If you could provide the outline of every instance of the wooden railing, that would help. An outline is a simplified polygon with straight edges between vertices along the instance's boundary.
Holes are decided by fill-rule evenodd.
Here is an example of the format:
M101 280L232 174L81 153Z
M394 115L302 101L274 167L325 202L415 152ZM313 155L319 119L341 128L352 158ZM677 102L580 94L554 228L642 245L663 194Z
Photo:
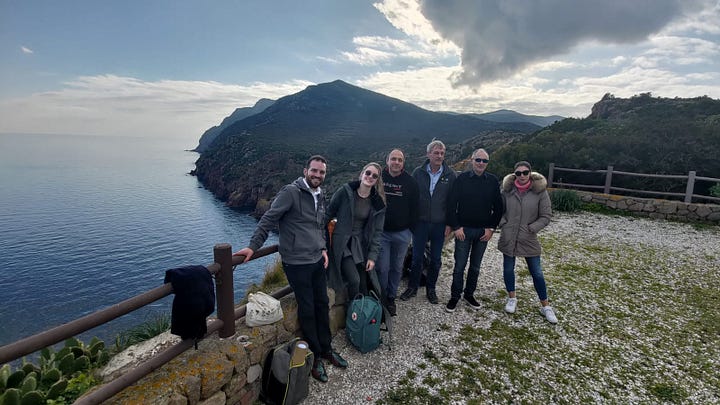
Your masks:
M167 296L173 293L172 285L167 283L162 286L138 295L107 308L43 332L0 347L0 364L10 362L108 322ZM235 320L245 316L245 305L235 308L233 274L233 267L244 262L244 256L232 256L231 244L217 244L214 248L214 262L206 267L214 277L216 289L216 319L208 320L206 337L216 332L223 338L229 337L235 334ZM193 346L194 341L189 339L180 342L159 353L138 366L129 370L121 376L78 399L74 404L98 404L108 399L168 362ZM278 252L277 244L260 249L253 254L252 260ZM293 291L288 286L272 293L275 298L280 298Z
M652 174L638 173L619 171L615 171L612 166L608 166L606 170L588 170L556 167L554 163L550 163L548 172L548 187L556 187L583 188L587 189L602 190L603 193L608 194L615 191L666 196L682 197L686 203L691 203L693 198L720 202L720 198L711 196L694 194L695 182L698 180L720 183L720 178L703 177L697 176L695 171L691 171L686 175L674 175ZM673 179L686 181L686 189L685 193L633 189L617 187L612 187L613 175L623 175L650 178ZM570 172L600 174L604 174L604 185L575 184L555 181L555 176L556 172Z

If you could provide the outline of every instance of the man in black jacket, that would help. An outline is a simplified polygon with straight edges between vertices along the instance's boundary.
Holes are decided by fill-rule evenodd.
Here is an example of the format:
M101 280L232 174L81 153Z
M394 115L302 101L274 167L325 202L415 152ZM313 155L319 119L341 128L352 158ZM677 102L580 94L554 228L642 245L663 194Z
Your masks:
M431 304L438 304L438 299L435 289L441 265L441 255L446 233L450 233L445 220L448 194L456 175L454 170L444 163L446 147L440 140L433 140L426 148L428 158L425 163L414 170L412 175L419 187L418 221L413 231L413 257L410 278L407 288L400 298L405 301L416 295L418 289L423 268L423 261L426 243L430 241L431 266L428 270L426 281L426 297Z
M503 211L503 205L498 177L485 171L489 161L489 154L483 149L477 149L472 156L472 169L459 175L452 187L448 198L447 213L447 223L451 228L455 238L455 247L454 256L455 262L451 292L451 298L446 307L446 312L454 312L462 294L465 301L474 309L480 309L480 305L473 296L476 289L482 259L488 242L492 236L502 217ZM470 263L465 287L463 292L464 270L470 256Z
M388 155L385 169L382 173L387 208L386 212L380 252L376 266L388 311L394 317L397 313L395 299L402 274L404 261L412 235L411 230L417 221L418 203L418 187L415 179L404 170L404 153L398 149L393 149Z

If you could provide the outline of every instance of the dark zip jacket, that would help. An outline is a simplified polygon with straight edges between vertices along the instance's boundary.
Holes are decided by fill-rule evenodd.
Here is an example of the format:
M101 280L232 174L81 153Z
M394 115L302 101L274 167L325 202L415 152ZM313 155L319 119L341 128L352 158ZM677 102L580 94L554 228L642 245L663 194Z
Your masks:
M417 181L419 192L418 217L419 221L434 223L446 223L446 218L447 198L451 187L456 178L456 172L443 162L442 166L443 170L441 176L436 185L432 197L430 194L430 176L427 172L427 167L430 160L426 160L424 164L416 168L413 172L412 177Z

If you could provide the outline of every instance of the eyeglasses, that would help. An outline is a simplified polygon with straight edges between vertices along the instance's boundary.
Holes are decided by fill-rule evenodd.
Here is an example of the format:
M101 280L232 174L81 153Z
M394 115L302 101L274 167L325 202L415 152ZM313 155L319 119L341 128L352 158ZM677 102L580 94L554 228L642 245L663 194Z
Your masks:
M475 158L474 161L478 163L489 163L489 159L479 158Z
M517 177L524 176L528 176L530 174L530 170L525 170L523 171L515 171L515 173L514 173Z
M366 170L364 174L366 176L372 177L374 179L378 179L379 177L379 175L369 170Z

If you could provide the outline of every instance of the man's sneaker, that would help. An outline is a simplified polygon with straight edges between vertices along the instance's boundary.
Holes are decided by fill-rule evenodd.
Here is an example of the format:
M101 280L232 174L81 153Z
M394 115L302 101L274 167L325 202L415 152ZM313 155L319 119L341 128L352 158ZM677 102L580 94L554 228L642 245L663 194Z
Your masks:
M556 316L552 307L550 306L545 306L540 308L540 311L542 315L544 315L548 322L549 322L553 324L557 324L558 320Z
M329 361L332 365L338 367L343 368L347 368L348 366L348 362L343 358L335 351L331 349L331 352L327 354L321 355L322 359Z
M428 301L432 304L438 304L439 302L438 298L434 289L430 289L428 290L427 290L426 294Z
M468 296L469 295L464 295L464 299L469 306L476 310L482 309L480 304L472 295Z
M417 288L413 288L409 287L401 294L400 298L401 300L406 301L413 297L417 296Z
M387 305L387 309L390 315L392 316L396 316L397 314L397 308L394 297L393 299L388 299Z
M517 302L517 298L513 297L512 298L508 298L505 307L505 312L510 313L515 313L516 311Z
M326 373L325 368L321 360L317 359L316 359L311 370L311 375L317 380L324 383L328 381L328 377Z
M457 306L458 301L459 303L459 298L451 298L449 302L447 303L446 307L446 311L450 313L454 312Z

